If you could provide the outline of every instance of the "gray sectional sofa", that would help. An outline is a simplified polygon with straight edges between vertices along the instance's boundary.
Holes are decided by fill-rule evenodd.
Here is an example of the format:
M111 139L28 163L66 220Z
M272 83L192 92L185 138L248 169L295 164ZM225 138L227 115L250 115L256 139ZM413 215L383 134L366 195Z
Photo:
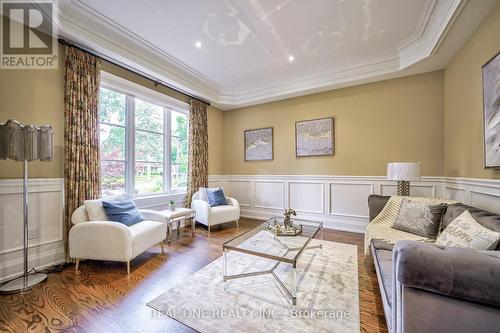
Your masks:
M374 238L371 242L371 250L378 279L388 330L393 333L458 332L500 332L500 254L500 245L493 251L478 251L456 248L442 248L432 244L413 241L400 241L393 245ZM482 225L492 230L500 231L500 216L477 208L459 204L447 205L442 222L442 228L446 227L452 220L466 210ZM370 221L380 213L390 197L386 196L371 195L368 200L370 216Z

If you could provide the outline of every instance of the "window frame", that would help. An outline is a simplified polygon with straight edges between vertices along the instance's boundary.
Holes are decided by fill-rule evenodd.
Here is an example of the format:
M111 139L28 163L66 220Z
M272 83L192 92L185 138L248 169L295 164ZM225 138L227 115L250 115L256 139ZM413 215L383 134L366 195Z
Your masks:
M104 88L125 95L125 125L115 125L125 128L125 193L130 195L135 198L143 198L161 196L184 195L187 189L171 189L171 183L172 168L171 157L171 149L172 137L178 137L172 134L171 119L172 111L184 114L189 119L189 108L187 103L178 100L107 72L101 70L101 79L99 88ZM135 148L135 139L137 130L158 135L163 135L164 153L162 162L154 162L157 163L163 163L163 192L135 193L135 167L136 163ZM135 122L135 99L136 99L159 106L163 108L163 134L157 132L140 129L136 129ZM108 122L102 122L104 125Z

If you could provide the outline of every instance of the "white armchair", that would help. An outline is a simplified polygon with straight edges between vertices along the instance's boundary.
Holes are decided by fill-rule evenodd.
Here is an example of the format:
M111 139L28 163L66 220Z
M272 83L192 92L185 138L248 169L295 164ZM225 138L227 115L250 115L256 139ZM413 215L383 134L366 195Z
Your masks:
M208 202L200 198L200 191L198 191L192 195L191 209L195 210L196 221L205 225L208 227L209 234L212 226L228 222L236 221L237 228L239 227L240 209L239 202L234 198L230 197L226 197L228 205L226 205L211 207Z
M130 274L130 261L137 256L156 244L160 244L163 254L163 241L166 237L167 229L167 225L164 221L164 217L156 211L148 210L140 210L145 220L130 226L120 223L107 220L104 210L99 200L90 200L92 206L90 214L86 207L89 208L86 200L86 205L82 205L73 212L71 220L73 225L69 233L69 247L70 257L76 260L76 265L75 270L78 271L80 259L85 259L119 261L127 263L127 274ZM99 206L102 211L99 211Z

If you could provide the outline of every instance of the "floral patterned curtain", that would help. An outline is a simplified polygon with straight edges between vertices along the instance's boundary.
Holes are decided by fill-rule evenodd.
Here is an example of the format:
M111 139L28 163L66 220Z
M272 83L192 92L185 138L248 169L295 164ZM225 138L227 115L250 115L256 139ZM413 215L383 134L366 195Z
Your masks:
M191 98L190 103L189 126L189 143L188 166L188 179L186 201L188 205L190 204L192 195L201 187L207 187L208 181L208 135L207 112L207 105Z
M100 197L100 174L98 114L98 101L100 70L100 60L94 56L68 45L66 48L64 114L65 118L64 145L65 210L66 240L71 224L71 216L75 209L82 205L84 200L93 199ZM67 250L67 259L69 254Z

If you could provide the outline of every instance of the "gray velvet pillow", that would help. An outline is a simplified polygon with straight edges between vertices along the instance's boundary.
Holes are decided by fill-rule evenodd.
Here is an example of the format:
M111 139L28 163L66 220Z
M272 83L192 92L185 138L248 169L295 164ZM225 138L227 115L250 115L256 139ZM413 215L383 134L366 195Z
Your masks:
M404 198L402 201L399 214L392 228L414 234L420 236L430 238L436 238L440 226L441 220L447 205L445 203L436 205L430 205L426 202L419 202Z

